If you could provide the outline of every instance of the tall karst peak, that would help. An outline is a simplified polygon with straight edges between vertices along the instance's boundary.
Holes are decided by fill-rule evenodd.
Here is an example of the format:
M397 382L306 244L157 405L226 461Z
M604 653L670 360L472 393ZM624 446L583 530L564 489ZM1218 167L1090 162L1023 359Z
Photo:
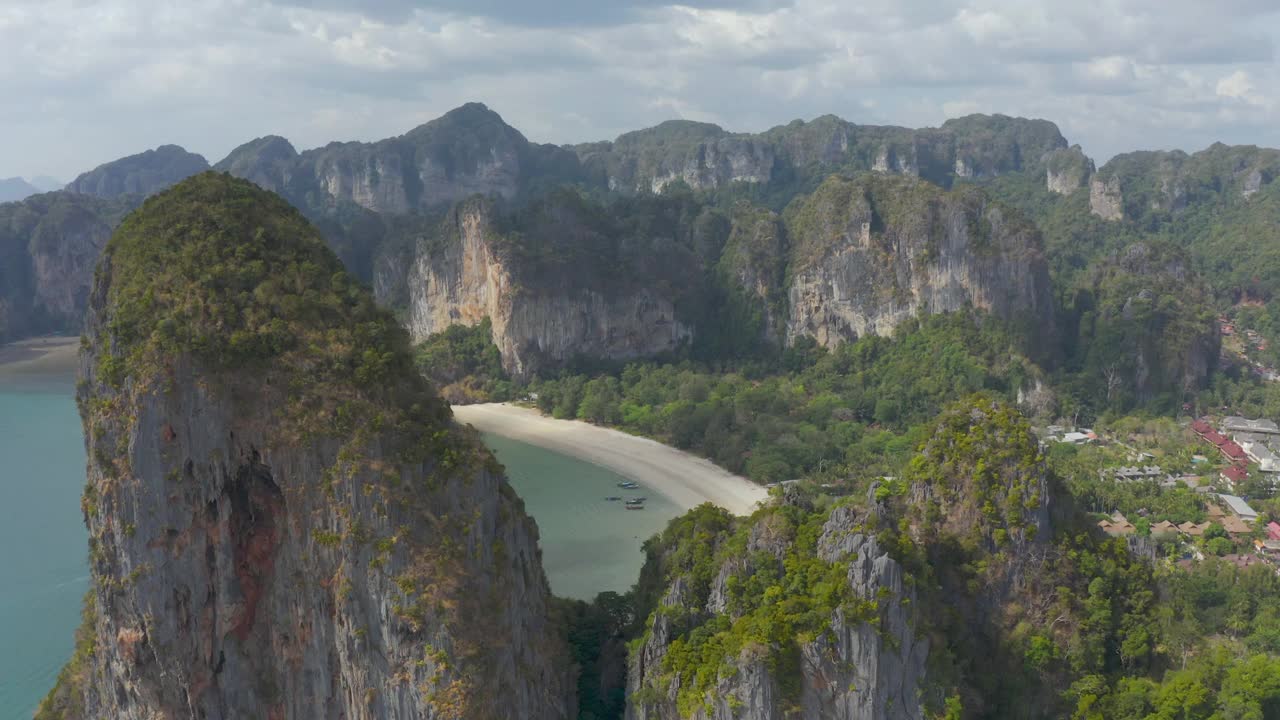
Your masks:
M283 192L291 175L289 165L295 161L298 156L297 151L291 143L283 137L272 135L258 138L243 144L230 152L228 156L214 166L215 170L228 173L251 181L263 188L277 192Z
M536 549L536 529L476 435L453 424L449 410L414 369L405 333L344 270L310 225L281 198L225 174L202 173L153 198L124 221L106 248L91 301L79 394L90 459L83 507L90 535L92 577L81 649L43 706L50 716L73 718L429 718L568 717L572 703L566 652L548 616L549 594Z
M203 156L189 152L179 146L170 144L104 164L78 177L65 188L72 192L111 198L126 195L151 195L181 180L209 169L209 165Z

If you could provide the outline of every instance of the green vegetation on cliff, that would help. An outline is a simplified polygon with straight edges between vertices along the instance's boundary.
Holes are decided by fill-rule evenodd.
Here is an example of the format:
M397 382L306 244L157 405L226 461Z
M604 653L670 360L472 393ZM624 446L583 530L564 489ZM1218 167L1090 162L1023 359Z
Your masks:
M706 504L671 522L666 530L645 545L648 561L644 574L664 580L663 586L677 581L682 589L675 605L643 605L643 615L650 611L665 615L674 635L662 660L661 672L649 678L632 703L645 703L648 696L661 697L670 683L678 681L677 707L685 718L713 702L718 681L744 653L766 660L788 703L797 699L801 689L800 646L827 632L838 610L846 623L876 622L880 616L879 598L857 596L847 578L847 565L819 558L818 543L829 514L798 505L783 504L758 511L748 519L735 519L722 509ZM709 615L705 610L715 584L721 583L723 610ZM752 548L760 527L767 527L768 541ZM738 569L722 579L718 575L724 566ZM652 590L642 587L638 590L652 603ZM642 636L632 648L637 649L646 641Z
M610 424L706 455L718 464L762 482L790 479L844 465L861 474L894 474L910 455L920 426L953 400L978 390L990 390L1010 399L1040 374L1034 364L1012 351L1009 336L989 318L976 313L953 313L904 322L893 338L871 336L829 351L804 341L785 351L774 366L751 364L726 372L715 372L695 364L632 363L618 375L573 375L531 383L539 408L554 415Z
M475 326L453 325L415 346L415 360L422 373L435 384L440 394L451 403L509 401L513 396L512 384L502 369L500 353L492 341L491 321L487 317Z
M372 412L371 396L383 398L406 413L401 421L422 424L424 435L448 421L448 409L418 377L406 333L347 272L301 215L278 196L226 175L206 172L148 200L139 211L127 217L108 244L97 291L106 293L113 350L98 357L101 378L114 385L158 379L178 356L188 355L211 370L284 371L290 391L290 412L304 435L333 413L350 424L361 407Z
M846 619L878 628L887 596L849 597L848 560L824 562L812 540L823 527L871 533L907 573L913 633L928 638L929 658L922 701L937 717L1108 720L1271 718L1280 712L1280 582L1267 567L1241 568L1211 559L1188 569L1133 554L1123 539L1106 538L1076 510L1075 500L1044 462L1024 420L1006 404L979 397L950 406L925 436L901 480L862 485L835 503L816 486L791 488L780 504L739 520L704 506L672 522L666 531L645 546L649 558L633 596L637 610L650 619L635 648L649 647L655 627L668 634L659 666L646 670L647 685L631 701L642 704L661 702L670 681L679 678L678 708L686 718L715 698L716 688L733 687L734 670L750 658L768 658L769 675L792 703L816 653L798 654L796 645L822 638L840 606ZM835 509L860 520L835 522Z

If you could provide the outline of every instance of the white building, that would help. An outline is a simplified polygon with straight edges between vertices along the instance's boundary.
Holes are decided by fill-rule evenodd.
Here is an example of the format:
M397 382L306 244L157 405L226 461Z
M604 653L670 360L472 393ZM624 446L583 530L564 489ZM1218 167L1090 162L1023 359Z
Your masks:
M1264 472L1280 472L1280 457L1278 457L1264 444L1257 442L1245 442L1240 445L1248 457L1259 465L1260 470Z

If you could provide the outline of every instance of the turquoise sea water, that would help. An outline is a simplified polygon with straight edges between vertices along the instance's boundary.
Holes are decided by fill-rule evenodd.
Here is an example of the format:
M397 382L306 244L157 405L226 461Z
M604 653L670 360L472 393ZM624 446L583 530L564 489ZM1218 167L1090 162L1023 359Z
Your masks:
M0 577L5 578L0 584L0 720L28 720L72 651L74 629L78 625L81 600L88 586L87 539L78 504L85 474L85 457L71 381L27 378L21 384L0 378Z
M78 504L86 470L83 442L69 375L0 376L0 578L0 702L0 720L28 720L72 651L74 629L78 626L81 600L88 587L87 538ZM589 599L602 590L625 591L636 581L642 561L641 544L680 512L676 506L650 490L623 491L615 486L623 478L601 467L503 437L486 434L485 440L505 465L512 483L539 526L543 561L553 592L562 596ZM648 496L645 511L627 511L622 503L603 499L612 496Z
M621 490L615 484L626 479L604 468L531 445L486 433L483 439L507 469L509 479L539 527L544 569L554 594L587 600L604 590L625 592L637 581L643 560L641 543L662 529L681 509L649 489ZM627 511L622 502L605 501L608 496L647 497L644 511Z

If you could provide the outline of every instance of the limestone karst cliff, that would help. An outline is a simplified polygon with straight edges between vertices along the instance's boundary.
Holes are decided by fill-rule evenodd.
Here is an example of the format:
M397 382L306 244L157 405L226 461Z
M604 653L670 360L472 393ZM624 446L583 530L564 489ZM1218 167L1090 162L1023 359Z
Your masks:
M1178 398L1187 397L1206 385L1219 357L1221 339L1207 288L1202 280L1191 270L1186 254L1168 244L1140 242L1125 246L1091 268L1086 288L1077 294L1076 303L1084 313L1077 334L1088 339L1084 361L1086 378L1099 386L1099 394L1112 400L1123 396L1144 404L1160 393L1173 393Z
M745 202L728 211L698 205L690 192L644 195L602 206L574 192L563 192L513 215L484 200L465 203L454 210L439 229L418 242L408 283L410 328L418 340L456 324L475 326L488 317L507 372L522 378L582 356L617 360L657 355L691 344L721 356L813 337L828 347L869 334L888 335L901 321L923 314L978 308L1017 326L1027 341L1051 342L1054 324L1049 280L1038 233L1019 213L994 202L978 189L946 191L918 179L864 176L859 179L831 178L809 196L794 203L783 217Z
M676 521L662 534L645 570L667 580L629 659L628 720L673 720L677 718L767 720L794 717L837 720L919 720L925 717L921 699L930 644L917 627L912 608L916 593L906 584L903 568L876 539L874 521L864 512L845 506L822 514L798 499L764 510L739 524L707 505Z
M548 617L549 594L537 550L537 530L492 458L414 371L405 334L347 273L305 220L282 200L245 182L209 172L154 197L125 220L106 248L90 303L78 396L90 460L82 507L89 530L92 581L81 648L42 708L42 717L81 718L565 718L572 714L570 671L562 641Z
M629 719L778 720L914 720L944 716L944 708L964 706L975 717L1052 717L1048 705L1025 714L992 705L998 693L976 690L1000 685L986 676L1023 657L1002 647L1014 626L1048 623L1040 610L1028 611L1056 592L1052 575L1036 576L1051 532L1051 490L1044 463L1026 420L1014 408L979 397L948 408L902 477L873 483L866 498L849 497L818 504L800 488L788 486L774 503L743 520L706 505L678 519L651 543L636 593L645 622L628 658Z
M859 125L828 115L809 122L797 121L758 134L730 133L713 124L671 120L655 127L622 135L612 143L592 143L575 146L588 180L622 192L657 191L674 180L702 190L726 187L735 183L784 185L824 173L873 171L922 177L947 187L957 178L980 179L1041 167L1048 154L1068 145L1052 122L995 115L974 115L948 120L939 128L910 129L897 127Z
M1180 151L1136 152L1118 155L1099 168L1093 183L1092 212L1107 220L1126 219L1144 224L1162 221L1191 207L1203 204L1225 204L1250 198L1280 175L1280 151L1252 146L1232 146L1217 143L1193 155Z
M372 143L336 142L300 154L283 138L269 136L244 144L215 166L281 194L299 207L313 211L349 203L378 213L397 214L428 211L478 194L512 198L534 181L572 181L578 179L577 161L572 152L553 146L532 143L482 103L468 103L402 135Z
M477 325L488 316L506 371L520 378L579 356L620 359L648 356L673 350L691 337L692 330L676 310L681 298L699 291L702 262L696 250L704 231L699 224L676 221L671 227L628 227L629 213L606 214L571 191L553 195L514 216L501 214L490 202L476 199L455 208L437 231L419 243L409 281L409 327L418 340L454 324ZM666 200L650 198L637 203L665 207ZM706 241L721 245L723 239Z
M971 306L1013 322L1036 338L1047 339L1053 336L1052 294L1039 232L1025 217L972 188L947 192L929 183L915 179L866 176L858 179L830 178L805 200L789 208L786 217L789 242L787 340L810 335L827 347L868 334L889 334L902 320L919 314L945 312Z
M604 143L559 147L532 143L485 106L472 102L397 137L370 143L338 143L300 152L281 136L261 137L234 150L216 167L282 195L313 223L350 272L373 288L379 302L409 317L415 337L489 316L508 369L521 375L583 356L616 361L702 343L715 357L811 335L828 345L869 332L886 333L903 318L971 304L1011 320L1008 308L1033 319L1038 342L1055 328L1035 253L1010 251L1017 243L1007 231L1021 222L985 202L921 202L903 228L869 229L880 250L857 250L858 227L816 240L838 263L826 267L795 247L816 247L814 234L781 217L788 204L804 209L830 190L826 176L903 175L972 194L974 185L1031 216L1047 233L1055 282L1074 283L1072 275L1110 251L1108 233L1173 231L1190 248L1195 269L1220 268L1214 293L1268 298L1270 274L1255 272L1269 218L1271 180L1280 169L1274 150L1215 146L1199 154L1141 153L1119 156L1097 172L1079 147L1070 147L1052 122L975 114L923 129L857 125L830 115L754 133L731 133L711 124L675 120ZM203 159L170 145L87 172L64 193L1 210L15 219L0 239L7 262L0 270L0 339L80 327L94 255L126 206L205 166ZM453 252L441 237L476 240L456 219L478 194L494 202L496 247L519 248L484 267ZM680 223L652 222L618 202L687 193L692 187L695 206ZM555 261L556 248L597 243L610 262L558 265L570 279L558 286L522 272ZM524 213L569 185L587 199L584 206L548 221L548 213ZM909 206L921 186L863 180L885 206L899 192ZM820 228L831 229L859 212L827 203ZM996 227L1011 244L993 253L969 252ZM1195 228L1223 207L1208 227L1221 238L1211 246ZM679 235L696 220L704 225L696 247ZM85 192L119 196L97 205ZM1195 216L1185 233L1174 219Z
M209 165L205 158L175 145L162 145L161 147L104 164L79 176L64 188L69 192L111 198L127 195L147 196L160 191L190 176L209 169Z

